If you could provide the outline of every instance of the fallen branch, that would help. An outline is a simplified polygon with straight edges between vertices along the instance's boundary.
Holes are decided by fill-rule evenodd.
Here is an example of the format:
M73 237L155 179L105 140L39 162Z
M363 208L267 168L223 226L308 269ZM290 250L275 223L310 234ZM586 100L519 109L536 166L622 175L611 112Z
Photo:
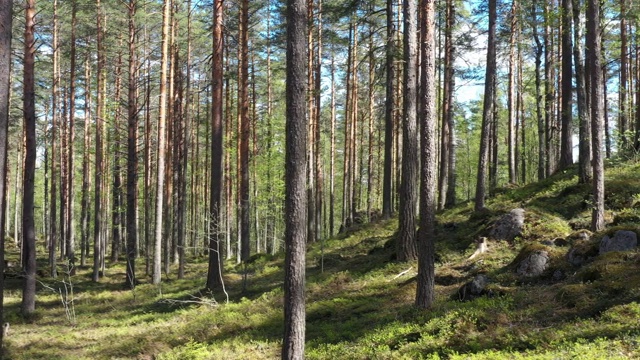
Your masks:
M190 295L193 300L185 300L171 299L167 298L159 300L158 303L172 305L170 306L178 305L193 304L204 305L212 307L218 306L218 302L213 299L200 298L193 295Z
M409 269L403 271L398 274L392 279L389 281L392 281L406 274L413 269L412 268L411 266L410 268L407 268Z

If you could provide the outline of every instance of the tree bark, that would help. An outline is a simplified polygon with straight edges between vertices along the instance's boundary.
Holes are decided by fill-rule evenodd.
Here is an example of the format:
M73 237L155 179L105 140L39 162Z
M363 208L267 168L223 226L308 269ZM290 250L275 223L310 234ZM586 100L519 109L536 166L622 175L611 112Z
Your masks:
M517 85L516 78L517 69L519 65L516 58L517 17L518 1L513 0L510 15L510 23L509 62L508 85L508 146L508 161L509 181L512 185L517 183L516 141L517 135L516 127L517 111L516 101L517 101L516 89Z
M7 175L8 164L7 162L8 154L8 134L11 67L12 12L13 8L13 0L2 1L3 6L0 6L0 169ZM0 259L4 259L5 232L7 201L7 177L3 175L0 179ZM0 277L0 323L4 325L4 312L3 308L4 296L4 277ZM4 330L0 334L0 358L4 356L3 346ZM0 261L0 273L4 273L5 266L4 261Z
M554 80L553 71L555 66L554 61L553 47L552 40L553 36L551 28L551 21L550 8L549 0L544 0L544 9L543 13L544 19L544 32L543 36L545 59L544 71L545 75L544 90L544 127L545 163L545 178L554 173L556 165L556 155L553 143L555 141L554 132L554 108L553 104L554 100Z
M417 188L419 176L418 172L419 166L419 153L417 119L417 86L418 82L417 43L417 9L416 0L403 0L404 38L404 101L403 110L404 114L403 125L403 140L404 138L402 169L402 179L400 191L400 198L399 227L396 251L398 260L403 262L417 259L416 226L416 209L418 202Z
M241 4L240 24L240 53L239 66L240 68L238 88L239 97L238 100L240 128L239 141L239 163L240 167L239 176L240 223L240 234L241 252L240 257L241 261L245 262L249 259L250 253L250 201L249 196L250 192L249 183L249 156L250 124L248 116L249 105L248 94L248 21L249 14L248 0L243 0Z
M305 78L307 71L306 47L307 7L305 0L287 0L287 48L286 67L287 71L286 92L286 134L285 187L285 245L286 249L285 262L284 305L285 328L282 351L282 359L303 359L305 342L305 259L307 235L306 226L307 204L305 175L306 177L307 123L305 101L307 89Z
M23 286L23 294L21 306L22 315L28 316L35 311L36 285L36 247L34 213L34 187L36 156L36 143L35 80L34 74L36 46L35 41L35 0L25 0L25 19L23 68L23 86L24 90L23 99L24 131L26 141L23 186L23 252L22 256L25 275Z
M588 0L587 5L587 25L586 42L591 45L587 47L587 58L589 61L589 73L591 116L593 160L593 201L592 222L591 227L593 231L598 231L603 229L605 224L604 217L604 158L603 154L604 116L604 103L603 84L602 61L602 44L600 20L600 2L596 0Z
M75 275L76 270L75 265L76 256L75 255L75 228L74 219L75 189L74 184L75 178L74 173L74 159L75 125L76 71L76 51L77 1L72 0L72 11L70 49L70 77L69 100L69 123L68 134L67 173L67 177L66 181L68 185L67 203L66 207L67 211L65 218L67 231L65 233L66 256L68 260L68 270L71 275Z
M572 0L572 5L574 25L574 42L573 55L575 66L575 75L578 113L579 121L579 183L585 184L590 182L593 175L593 170L591 162L592 157L591 144L591 133L590 114L588 108L589 99L587 90L586 73L582 55L583 54L582 37L582 26L580 12L581 7L580 0Z
M572 155L573 145L572 139L573 131L572 121L573 95L572 87L573 85L573 68L572 55L573 51L572 34L572 0L562 0L562 95L561 109L562 113L561 151L559 168L562 170L573 164L573 153Z
M475 203L475 210L478 211L484 209L485 196L486 192L486 175L488 167L489 153L490 128L493 120L493 108L495 93L496 63L496 19L497 15L496 4L496 0L489 0L489 26L487 56L483 110L480 151L477 179Z
M138 202L137 195L138 163L137 147L138 127L138 118L137 93L136 70L137 65L136 52L136 27L135 18L137 7L137 0L130 0L127 6L128 10L128 24L129 36L128 40L129 50L128 75L128 100L127 109L128 113L127 162L127 177L126 234L127 241L126 252L127 257L126 274L126 284L129 288L134 289L136 284L135 265L137 234L138 236L136 219Z
M98 50L97 85L96 131L95 150L95 165L94 206L94 259L93 274L92 278L94 282L99 281L102 260L104 256L105 249L102 231L102 216L103 206L102 199L104 176L103 172L105 168L103 161L104 142L103 144L104 132L105 110L105 76L106 56L104 46L104 30L103 26L104 16L104 10L101 4L101 0L96 0L97 4L97 46Z
M219 289L223 286L220 242L222 238L222 201L223 179L223 146L224 142L223 131L223 53L223 0L215 0L213 4L213 32L212 61L212 80L211 117L212 130L211 153L211 179L210 202L209 237L209 257L207 281L206 288L212 291Z
M165 135L167 103L167 80L168 68L169 46L169 27L171 8L171 0L163 0L163 10L161 58L159 113L158 120L158 154L156 180L156 212L155 235L155 243L153 265L152 284L159 284L161 280L162 264L163 214L165 170L165 163L164 152L166 139Z
M436 139L435 132L437 119L435 81L435 0L421 0L420 7L420 27L422 36L421 47L421 90L420 94L421 100L420 118L421 124L421 146L420 203L420 226L418 243L419 247L418 270L415 306L425 309L432 307L435 299L435 222L436 200L435 188L437 184L436 171ZM490 0L494 5L495 10L495 0Z
M386 87L385 114L385 136L384 159L383 186L383 205L382 214L383 218L390 218L393 213L392 189L393 179L393 156L394 114L395 110L394 101L394 93L395 69L394 65L395 57L394 21L393 0L387 0L386 5Z
M541 89L541 66L543 50L543 45L539 38L537 14L537 0L534 0L531 8L531 14L533 18L533 34L536 45L535 58L535 74L536 102L536 115L538 127L538 180L543 180L546 176L546 163L547 159L545 139L545 130L542 103L543 99Z
M58 130L58 116L57 112L58 108L58 89L59 83L58 60L58 30L57 7L57 0L54 0L53 7L53 44L52 42L53 52L52 56L53 60L52 106L51 150L51 188L50 192L51 202L50 218L49 251L49 264L51 277L55 279L57 276L56 256L57 232L57 194L58 169L57 167L58 161L56 147L56 134ZM16 190L16 204L18 199Z
M89 56L85 61L85 88L84 117L83 166L81 200L81 266L85 267L88 254L89 220L89 200L90 174L89 170L90 142L90 124L91 94L90 79L91 75L89 61ZM54 226L52 221L51 228ZM54 197L52 194L52 201Z
M628 76L628 56L630 56L627 43L627 0L620 0L620 78L619 101L619 120L618 127L620 135L621 148L622 152L628 150L628 133L629 127L627 105L627 96L628 88L627 84Z

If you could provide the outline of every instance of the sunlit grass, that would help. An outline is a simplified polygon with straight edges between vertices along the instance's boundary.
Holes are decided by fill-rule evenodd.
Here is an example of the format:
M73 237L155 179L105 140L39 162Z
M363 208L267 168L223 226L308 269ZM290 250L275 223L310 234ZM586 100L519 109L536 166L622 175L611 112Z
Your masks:
M469 202L438 214L437 237L436 302L433 308L425 311L413 308L418 263L397 263L394 256L396 219L360 226L329 240L310 244L307 259L307 358L312 359L556 359L560 358L617 359L640 357L638 346L640 330L640 255L637 251L607 254L577 269L564 260L568 247L544 245L540 242L566 238L571 244L579 223L588 216L588 187L576 184L576 175L569 171L536 184L502 190L488 202L488 212L475 214ZM36 314L28 319L20 317L21 280L8 277L5 301L5 317L12 325L6 344L9 359L270 359L279 358L283 326L283 256L254 256L247 266L247 291L242 290L243 267L227 262L225 278L231 301L227 305L222 294L215 293L215 300L203 292L207 266L206 258L190 258L185 279L176 280L176 270L159 285L152 285L144 272L143 260L137 262L140 283L133 292L124 287L125 271L123 264L112 264L98 284L91 281L91 268L80 268L72 278L74 317L69 317L60 296L64 278L40 277ZM638 231L635 208L640 198L640 183L637 179L638 164L620 164L607 174L610 218L617 216L618 222L606 231L593 235L597 238L621 228ZM516 206L526 209L526 231L512 242L490 242L489 251L473 261L466 260L474 250L473 239L487 233L495 219ZM539 278L522 280L514 272L514 259L540 247L549 252L551 260L550 270ZM456 301L457 289L480 272L488 276L493 296L466 302ZM555 269L565 274L561 280L551 279ZM17 257L16 250L11 248L9 257Z

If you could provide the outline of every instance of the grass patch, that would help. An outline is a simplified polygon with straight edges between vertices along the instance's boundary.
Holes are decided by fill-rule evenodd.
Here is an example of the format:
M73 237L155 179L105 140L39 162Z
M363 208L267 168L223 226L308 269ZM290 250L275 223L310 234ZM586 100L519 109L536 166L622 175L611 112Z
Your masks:
M595 234L578 230L589 226L589 186L578 185L574 168L535 184L496 191L496 196L488 200L486 211L474 212L472 203L463 203L438 214L436 230L436 301L433 308L425 311L414 308L417 262L399 263L395 260L396 219L357 226L334 238L310 244L307 256L307 325L306 350L308 359L476 359L639 358L640 333L640 253L636 251L598 254L599 239L623 229L639 232L640 180L636 179L640 164L622 163L607 171L607 206L610 228ZM152 285L144 275L135 291L124 289L124 265L115 263L107 267L107 276L98 283L91 282L91 268L80 268L73 278L75 319L67 319L60 297L61 279L39 278L37 313L28 319L20 317L21 278L6 278L5 318L11 323L11 332L6 341L7 359L279 359L283 327L283 255L254 255L245 267L226 262L225 278L230 297L228 304L201 292L206 276L207 260L197 256L190 260L184 280L164 279L162 285ZM515 207L525 208L525 229L513 242L490 242L488 252L468 261L475 248L474 239L487 235L496 220ZM539 278L522 280L514 271L518 262L532 252L541 250L549 254L549 267ZM491 295L464 302L456 301L457 289L480 273L487 275ZM585 257L580 267L567 262L569 248ZM9 259L17 259L17 250L7 248ZM247 291L242 291L242 275L247 272ZM142 260L137 265L139 270L145 269Z

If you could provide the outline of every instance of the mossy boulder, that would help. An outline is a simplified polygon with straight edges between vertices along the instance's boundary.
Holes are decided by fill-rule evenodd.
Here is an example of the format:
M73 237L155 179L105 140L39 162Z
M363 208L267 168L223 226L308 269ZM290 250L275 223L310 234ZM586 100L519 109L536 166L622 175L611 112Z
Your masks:
M625 230L618 230L612 238L607 235L605 235L600 242L599 250L599 254L602 254L613 251L628 251L636 248L638 244L636 232Z
M579 229L569 235L566 239L570 244L574 244L578 242L585 241L590 241L593 235L593 234L590 230L584 229Z
M518 277L530 279L534 278L549 279L556 279L563 278L568 266L564 258L563 249L549 246L539 243L532 243L523 247L513 261L508 265L508 269L514 272ZM562 276L558 275L560 272Z
M522 260L517 266L516 271L517 275L524 277L534 277L542 275L547 268L549 264L549 253L544 250L536 250L531 253Z
M573 282L560 286L555 298L568 307L577 309L583 314L596 314L613 305L632 301L638 298L640 286L640 273L637 266L640 262L640 253L634 251L630 252L619 252L613 251L599 256L589 263L585 265L572 277Z
M514 238L522 233L524 227L525 215L525 210L521 208L517 208L504 215L496 221L489 233L489 237L495 240L501 240L512 241Z
M599 255L599 241L585 240L577 240L573 245L567 253L566 258L569 263L575 266L580 266L588 262L594 258Z

